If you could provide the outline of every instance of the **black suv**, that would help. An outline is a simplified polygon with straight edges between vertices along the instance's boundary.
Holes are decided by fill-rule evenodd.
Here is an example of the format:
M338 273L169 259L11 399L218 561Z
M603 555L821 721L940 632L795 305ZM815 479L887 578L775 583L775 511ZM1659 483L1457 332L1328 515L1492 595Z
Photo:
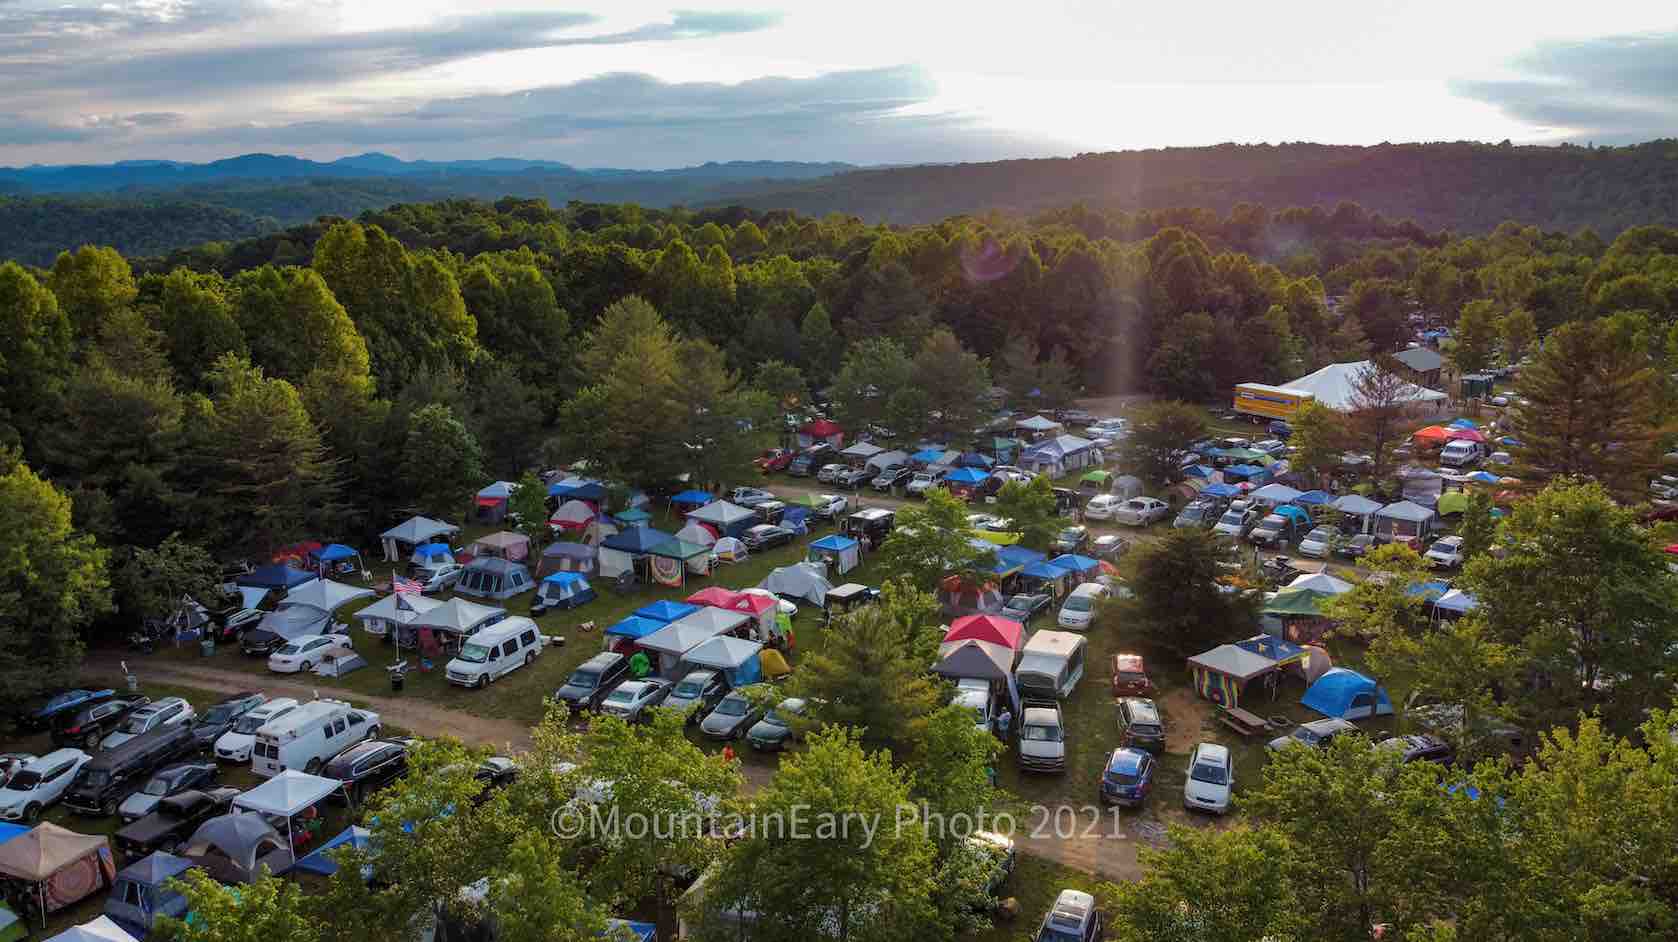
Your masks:
M146 697L99 701L75 710L59 714L54 718L51 736L52 742L59 746L79 746L91 754L98 751L101 740L120 726L133 711L152 702Z
M1166 739L1163 721L1154 702L1150 698L1121 698L1118 703L1118 722L1121 744L1158 754L1164 751Z
M554 699L566 704L573 714L588 711L597 711L603 698L627 675L629 667L628 658L621 653L601 652L575 668L564 685L555 692Z
M327 762L320 775L340 781L344 788L332 794L335 800L346 800L355 805L361 804L367 793L387 785L407 772L408 744L401 742L386 740L369 740L351 746Z
M83 766L64 799L65 806L77 813L90 816L110 816L116 814L122 801L144 784L154 772L193 750L193 739L190 729L183 724L156 728L100 753Z
M196 749L208 750L219 737L230 730L238 719L268 699L261 693L246 691L231 696L205 710L191 727Z

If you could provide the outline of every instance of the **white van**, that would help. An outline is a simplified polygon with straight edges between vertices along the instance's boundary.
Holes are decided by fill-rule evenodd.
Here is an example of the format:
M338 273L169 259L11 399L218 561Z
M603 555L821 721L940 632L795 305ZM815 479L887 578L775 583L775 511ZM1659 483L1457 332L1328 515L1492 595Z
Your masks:
M445 674L448 682L462 686L481 688L517 668L531 664L545 647L545 639L535 622L528 618L515 616L506 618L467 637L459 654L446 665Z
M1035 633L1026 643L1013 674L1021 698L1062 699L1070 695L1084 674L1087 642L1082 635L1059 631L1043 630Z
M1079 631L1087 630L1091 625L1095 616L1098 603L1109 595L1106 587L1098 583L1088 582L1079 585L1071 592L1063 603L1057 616L1057 625L1062 628Z
M290 713L298 707L298 701L292 698L278 698L266 702L251 710L237 719L229 730L218 737L213 746L213 752L217 760L232 762L246 762L251 758L257 732L264 726Z
M335 755L357 742L378 737L381 719L377 713L356 709L344 701L321 699L306 704L258 730L252 754L252 772L267 778L288 769L298 769L313 774Z
M1440 454L1440 464L1455 468L1463 468L1472 466L1478 463L1481 456L1480 446L1477 442L1459 440L1451 442L1444 447Z

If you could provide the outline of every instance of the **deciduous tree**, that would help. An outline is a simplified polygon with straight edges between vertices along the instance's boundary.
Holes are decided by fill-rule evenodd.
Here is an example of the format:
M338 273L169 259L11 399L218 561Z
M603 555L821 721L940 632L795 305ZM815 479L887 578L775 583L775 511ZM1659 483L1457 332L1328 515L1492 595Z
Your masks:
M1190 656L1224 643L1251 636L1257 626L1258 600L1250 594L1223 592L1218 581L1236 560L1230 545L1208 531L1197 529L1173 529L1159 540L1140 546L1134 553L1137 560L1129 597L1115 597L1101 605L1103 620L1127 636L1137 638L1156 650L1179 656Z
M1201 410L1182 401L1164 401L1147 404L1138 409L1132 417L1128 435L1118 444L1118 464L1127 472L1153 484L1168 484L1178 479L1181 472L1181 458L1188 446L1205 433L1207 420Z
M1028 482L1010 481L996 494L995 513L1009 522L1009 531L1020 534L1020 545L1039 551L1048 551L1063 521L1059 518L1056 497L1049 479L1038 475Z
M1165 849L1141 848L1142 878L1134 882L1102 884L1098 891L1114 938L1120 942L1251 942L1256 938L1308 939L1309 923L1299 904L1294 850L1280 832L1267 827L1237 826L1228 830L1173 826Z
M1448 352L1452 367L1458 375L1478 373L1492 365L1497 339L1498 323L1494 304L1491 300L1481 299L1470 302L1463 307L1453 334L1453 345Z
M975 578L994 561L994 552L976 547L966 519L967 505L941 488L928 489L924 504L904 508L898 514L896 527L883 543L881 561L884 571L902 576L918 587L935 585L946 575L955 574Z
M410 417L398 472L416 507L423 512L446 519L459 517L469 496L486 482L481 451L477 440L446 405L434 404L421 409Z
M1372 473L1377 481L1382 480L1390 467L1392 452L1402 439L1402 428L1407 412L1414 402L1412 385L1403 376L1402 368L1389 356L1377 356L1351 378L1348 423L1356 446L1368 452L1372 458Z
M927 718L944 703L944 686L929 673L930 664L917 656L912 646L912 634L919 627L902 625L880 606L865 606L834 620L826 647L804 656L794 684L800 695L819 703L811 713L818 722L854 727L865 742L881 746L910 747L917 741Z

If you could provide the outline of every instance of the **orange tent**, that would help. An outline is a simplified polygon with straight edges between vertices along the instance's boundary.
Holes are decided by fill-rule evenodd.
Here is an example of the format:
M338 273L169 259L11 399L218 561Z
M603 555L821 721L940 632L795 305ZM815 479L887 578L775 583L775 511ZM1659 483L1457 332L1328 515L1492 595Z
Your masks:
M1440 426L1435 425L1423 428L1414 433L1412 437L1420 441L1435 443L1443 443L1451 438L1450 431Z

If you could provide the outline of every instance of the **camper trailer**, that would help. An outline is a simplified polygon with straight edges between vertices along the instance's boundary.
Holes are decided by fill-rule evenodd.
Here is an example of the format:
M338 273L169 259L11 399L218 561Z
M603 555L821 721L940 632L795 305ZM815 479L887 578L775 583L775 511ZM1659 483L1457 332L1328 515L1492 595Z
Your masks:
M1084 674L1087 642L1083 636L1069 632L1044 630L1036 633L1026 643L1014 672L1016 684L1022 697L1053 699L1063 699L1071 694Z

